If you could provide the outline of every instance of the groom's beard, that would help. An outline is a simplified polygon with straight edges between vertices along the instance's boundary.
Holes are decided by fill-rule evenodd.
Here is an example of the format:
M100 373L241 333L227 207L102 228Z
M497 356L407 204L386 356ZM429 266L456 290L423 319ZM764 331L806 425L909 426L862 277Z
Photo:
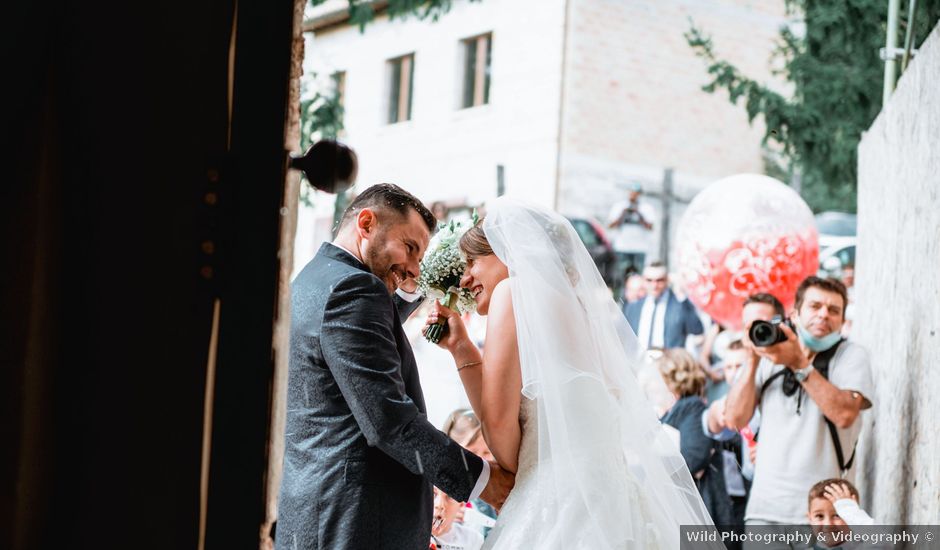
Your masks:
M382 233L375 236L368 249L366 256L366 264L372 273L381 279L386 285L390 294L395 292L398 287L399 282L393 274L397 267L390 262L386 251L387 239L385 234Z

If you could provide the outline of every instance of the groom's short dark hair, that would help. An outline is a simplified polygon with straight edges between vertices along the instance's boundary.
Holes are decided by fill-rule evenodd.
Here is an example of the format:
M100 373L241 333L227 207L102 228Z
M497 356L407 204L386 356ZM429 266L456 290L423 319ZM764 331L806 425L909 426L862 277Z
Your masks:
M381 183L368 188L358 195L346 209L340 222L341 227L358 214L362 209L367 208L395 212L403 217L407 217L409 209L413 209L420 215L430 231L434 231L438 221L428 208L417 198L397 185L389 183Z

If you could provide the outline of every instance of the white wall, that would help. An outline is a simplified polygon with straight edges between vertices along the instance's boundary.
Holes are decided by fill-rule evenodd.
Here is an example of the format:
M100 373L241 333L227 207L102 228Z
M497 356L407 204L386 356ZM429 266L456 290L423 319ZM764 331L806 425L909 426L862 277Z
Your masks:
M364 35L349 26L333 27L307 42L307 68L325 76L337 70L346 71L346 141L358 152L360 162L359 187L389 181L402 185L428 203L438 199L464 198L477 203L496 195L496 164L504 164L507 194L524 196L548 205L554 196L564 0L488 0L477 3L455 1L452 11L436 22L413 19L389 21L384 15L368 26ZM492 70L489 106L458 110L462 81L460 39L492 31ZM412 121L391 125L386 124L387 101L386 60L415 51Z
M936 27L903 75L892 98L863 138L859 146L858 245L856 269L857 313L853 328L853 338L867 347L871 355L875 392L865 437L860 444L860 491L878 523L935 524L940 516L940 425L938 421L938 395L940 391L940 279L937 275L940 259L940 93L940 27Z
M325 241L331 240L334 209L335 196L311 190L310 200L314 206L307 206L302 203L298 204L298 211L296 231L294 245L294 259L291 280L299 273L314 256L321 245ZM301 186L307 186L306 182L302 182Z

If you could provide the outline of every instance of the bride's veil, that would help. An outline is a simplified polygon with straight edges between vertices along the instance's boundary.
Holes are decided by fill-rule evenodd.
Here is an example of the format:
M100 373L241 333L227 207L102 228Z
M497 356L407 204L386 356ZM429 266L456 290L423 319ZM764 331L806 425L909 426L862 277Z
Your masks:
M482 230L498 258L508 266L518 338L524 397L536 400L538 415L539 469L538 490L541 495L560 495L557 500L539 498L534 509L552 503L553 510L531 510L531 514L543 514L546 520L532 548L575 547L573 537L581 532L599 548L621 548L630 540L638 547L679 548L680 525L708 525L712 523L679 451L661 425L637 380L638 348L635 337L572 225L558 213L513 199L501 198L489 202ZM590 524L585 525L585 509Z

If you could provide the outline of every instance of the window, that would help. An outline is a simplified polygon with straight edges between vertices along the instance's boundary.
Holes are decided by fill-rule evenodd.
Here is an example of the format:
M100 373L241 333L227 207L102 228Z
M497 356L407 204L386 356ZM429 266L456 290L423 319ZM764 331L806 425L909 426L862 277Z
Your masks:
M491 56L491 48L492 38L491 34L487 34L463 40L464 58L464 78L462 102L462 107L467 108L487 104L489 97Z
M335 97L339 106L343 107L345 103L345 83L346 75L345 71L337 71L332 74L331 77L333 81Z
M332 74L331 78L333 85L333 109L335 124L335 137L345 136L344 121L345 99L345 87L346 71L337 71Z
M414 53L389 60L387 64L390 74L388 123L392 124L409 120L411 119L412 90L414 66Z

